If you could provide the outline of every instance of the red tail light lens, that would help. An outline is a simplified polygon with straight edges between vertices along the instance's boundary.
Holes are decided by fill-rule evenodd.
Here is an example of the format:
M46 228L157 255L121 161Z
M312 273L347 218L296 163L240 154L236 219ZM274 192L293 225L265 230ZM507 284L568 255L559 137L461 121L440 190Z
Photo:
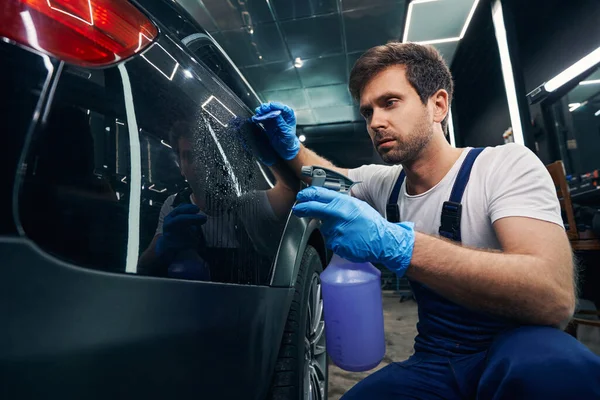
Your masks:
M158 30L147 17L125 0L9 0L0 6L0 35L50 54L70 63L85 66L101 66L110 64L131 56L147 47L157 36Z

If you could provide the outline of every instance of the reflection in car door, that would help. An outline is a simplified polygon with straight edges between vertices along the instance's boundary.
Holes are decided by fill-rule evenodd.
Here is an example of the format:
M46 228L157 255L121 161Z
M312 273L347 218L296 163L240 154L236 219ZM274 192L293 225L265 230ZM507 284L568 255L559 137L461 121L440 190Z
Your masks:
M3 269L0 289L2 304L16 305L1 313L5 324L1 366L5 394L22 397L105 398L115 396L185 397L194 395L209 398L264 398L267 388L294 289L268 287L270 271L287 215L274 212L267 191L275 189L266 181L256 154L261 143L254 140L255 129L247 124L248 110L228 93L203 67L192 62L165 34L148 51L114 67L93 70L65 65L48 112L47 122L36 129L27 153L20 184L18 212L25 238L0 243L0 251L10 252L13 268ZM197 250L214 271L217 282L188 282L169 278L168 266L152 277L138 277L139 258L159 233L160 213L179 194L190 187L195 194L190 199L215 221L203 233L206 246ZM179 130L190 136L189 153L193 164L183 177ZM237 376L236 385L231 385L231 376Z

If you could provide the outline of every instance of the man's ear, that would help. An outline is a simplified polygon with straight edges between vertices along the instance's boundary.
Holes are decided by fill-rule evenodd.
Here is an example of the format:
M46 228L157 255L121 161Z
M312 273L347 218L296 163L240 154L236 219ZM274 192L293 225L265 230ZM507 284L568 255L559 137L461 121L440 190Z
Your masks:
M445 119L449 112L448 93L445 89L439 89L431 98L433 101L434 108L433 113L433 120L437 123L441 123Z

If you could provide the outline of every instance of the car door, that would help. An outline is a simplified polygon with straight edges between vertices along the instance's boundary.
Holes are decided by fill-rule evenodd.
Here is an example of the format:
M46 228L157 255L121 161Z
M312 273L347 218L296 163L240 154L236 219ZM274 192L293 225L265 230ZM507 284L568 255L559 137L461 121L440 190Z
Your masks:
M250 110L208 68L196 61L162 28L160 38L141 54L106 68L86 68L60 62L51 94L40 111L44 118L32 122L15 187L14 218L21 235L0 238L0 251L6 258L0 270L0 307L3 324L0 345L3 398L105 398L115 397L187 398L265 398L293 293L292 285L270 286L280 243L294 198L294 185L287 185L286 196L270 196L270 191L284 183L276 163L270 168L260 161L274 157L249 120ZM209 220L203 227L204 246L200 255L211 268L212 280L200 281L173 274L169 267L143 269L142 257L155 251L152 247L178 195L185 201L201 204ZM182 155L179 138L188 134L187 155Z

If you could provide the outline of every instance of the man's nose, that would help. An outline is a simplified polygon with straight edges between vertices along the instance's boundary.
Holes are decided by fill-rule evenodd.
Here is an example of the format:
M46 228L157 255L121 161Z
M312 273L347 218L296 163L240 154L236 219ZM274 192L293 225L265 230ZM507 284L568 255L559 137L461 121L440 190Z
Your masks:
M372 113L372 115L370 125L371 130L375 132L380 129L384 129L387 128L388 123L385 114L382 110L378 110L374 109Z

